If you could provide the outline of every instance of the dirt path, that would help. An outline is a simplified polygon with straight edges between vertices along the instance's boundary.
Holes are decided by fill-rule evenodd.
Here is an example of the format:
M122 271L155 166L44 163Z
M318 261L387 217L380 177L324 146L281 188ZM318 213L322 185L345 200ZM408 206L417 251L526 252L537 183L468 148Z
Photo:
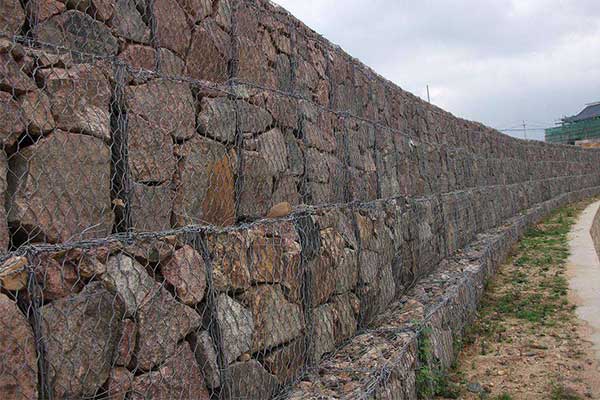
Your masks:
M515 248L511 257L499 270L494 279L489 283L480 308L479 317L465 337L462 350L455 367L448 375L444 384L440 385L440 398L511 400L521 399L570 400L591 398L600 399L600 391L597 385L600 369L590 342L586 340L589 330L577 317L574 304L569 296L569 284L566 273L569 254L569 232L574 225L578 216L587 204L582 203L561 209L529 231Z

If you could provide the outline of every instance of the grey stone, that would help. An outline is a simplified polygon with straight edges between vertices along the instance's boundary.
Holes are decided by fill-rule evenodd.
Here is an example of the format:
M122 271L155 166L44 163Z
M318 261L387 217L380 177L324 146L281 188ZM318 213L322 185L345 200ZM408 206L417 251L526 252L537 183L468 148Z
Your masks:
M228 386L224 388L226 399L266 399L270 398L275 394L278 387L278 382L275 376L268 373L258 361L254 360L244 362L239 362L235 363L229 367L228 372L230 378L228 381Z
M221 294L217 297L216 308L216 317L222 334L223 350L223 357L227 365L234 361L242 354L247 352L251 349L254 330L254 323L252 313L230 297L225 294Z

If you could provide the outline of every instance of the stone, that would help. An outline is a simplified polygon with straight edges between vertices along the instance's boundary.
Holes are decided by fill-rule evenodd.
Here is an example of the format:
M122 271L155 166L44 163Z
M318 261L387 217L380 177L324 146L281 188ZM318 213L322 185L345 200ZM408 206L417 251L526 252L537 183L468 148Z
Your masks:
M269 211L266 216L266 218L272 219L277 218L281 218L287 216L292 213L292 208L290 204L287 202L282 202L273 206Z
M146 70L153 71L156 67L156 50L148 46L136 44L128 44L121 52L118 57L121 60L136 70Z
M209 400L210 395L205 386L202 377L202 373L198 366L188 343L184 341L177 348L174 354L161 365L157 370L141 375L135 377L130 398L133 400L143 400L147 399L160 400L169 400L175 397L186 399Z
M203 97L200 103L200 111L197 118L198 130L201 134L221 142L230 143L234 143L236 135L236 115L235 102L225 97L218 97L214 98L208 97Z
M101 277L102 281L108 289L118 294L124 302L126 313L130 316L134 315L145 302L150 301L159 290L158 284L146 271L144 267L134 259L124 254L118 254L109 257L106 266L106 271Z
M41 307L40 314L42 328L44 332L48 380L54 398L81 398L93 396L109 377L110 370L120 334L123 309L119 299L104 289L98 281L87 285L80 294L57 300Z
M125 400L132 387L134 377L133 373L129 371L123 367L116 367L111 370L110 375L107 382L107 388L106 393L111 400Z
M0 4L0 31L13 35L19 34L25 21L25 13L21 5L19 0L3 0Z
M335 349L335 339L334 335L335 329L335 310L332 304L325 304L313 309L313 323L314 325L312 337L312 352L311 356L314 362L318 363L323 355L324 354L331 352Z
M161 73L162 73L168 76L182 76L184 72L185 68L185 64L183 60L177 55L172 51L166 48L158 48L158 54L159 64Z
M18 63L14 59L9 53L0 53L0 90L1 90L17 95L23 94L27 92L36 90L37 88L34 82L23 70L24 68Z
M175 354L179 343L189 334L201 325L201 317L191 308L176 301L170 293L163 288L159 288L152 297L148 298L140 308L137 315L138 325L138 337L136 357L137 366L143 370L150 370Z
M114 12L110 24L114 29L117 36L139 43L149 43L150 39L150 28L146 24L142 16L136 7L136 0L117 0L114 4Z
M334 313L334 335L335 343L338 344L354 336L357 329L357 319L358 315L355 314L353 304L358 304L359 301L354 294L350 292L343 295L335 296L332 301Z
M300 305L288 302L283 293L282 288L278 285L261 285L248 289L242 296L243 300L248 306L252 313L254 324L254 332L251 351L253 352L262 351L290 341L300 336L304 329L304 317Z
M189 139L195 135L195 102L188 83L161 79L152 81L146 84L126 87L125 96L128 112L140 116L148 122L154 131L159 130L163 134L167 134L178 140Z
M0 138L1 142L4 147L11 147L16 144L21 134L25 131L26 127L23 120L23 114L18 104L9 93L4 92L0 92L0 104L2 111L0 115Z
M242 150L243 161L241 174L244 178L239 200L238 210L239 214L238 217L257 218L265 215L271 207L272 200L273 184L274 179L269 166L262 154L256 151L252 151Z
M122 322L122 329L120 339L118 343L116 356L115 365L127 367L130 363L134 354L137 338L137 325L132 319L124 319Z
M135 183L134 182L131 195L131 211L132 227L136 230L140 232L159 231L171 229L171 213L174 194L168 184L156 185L147 185Z
M58 130L23 149L12 157L9 164L11 173L8 178L8 222L23 230L30 240L43 237L47 242L61 242L66 240L87 239L107 236L111 233L113 220L110 195L110 149L101 140L90 136L68 133Z
M271 174L275 176L286 171L287 167L287 160L288 156L287 151L287 146L283 135L280 129L274 128L260 135L257 140L258 144L258 150L265 159Z
M34 335L30 324L18 308L16 303L4 294L0 294L0 325L2 329L0 336L0 352L2 356L0 363L0 392L5 400L29 399L36 399L38 395L38 370L36 348Z
M52 131L56 126L51 110L51 105L48 96L42 91L39 90L26 93L18 98L18 102L22 113L23 121L26 125L26 130L30 137L34 137L40 134Z
M227 382L228 384L225 388L225 399L268 399L277 393L278 385L277 377L268 373L258 361L251 360L246 362L237 362L231 365L228 369L229 378Z
M244 234L239 231L235 230L234 231L219 233L208 235L207 240L208 247L212 258L213 278L213 285L216 290L223 291L245 289L249 288L251 284L251 280L249 268L248 249L249 245Z
M196 360L204 377L206 386L210 389L215 389L220 387L220 369L217 360L217 354L213 339L207 331L203 331L195 336L193 348Z
M165 47L173 51L180 56L184 56L187 52L191 36L191 27L187 19L186 14L182 7L176 2L172 0L156 0L152 3L153 7L153 14L156 21L156 28L158 43L160 47Z
M212 14L212 0L177 0L178 3L188 15L192 23L194 24Z
M165 130L156 130L154 125L142 117L137 114L131 114L128 118L128 159L132 177L137 182L164 182L172 180L176 165L176 160L173 153L174 149L171 137L169 132Z
M229 77L228 66L231 56L231 40L229 34L224 31L213 21L209 19L206 19L196 26L192 35L190 47L186 60L186 71L189 76L195 79L221 83L227 81Z
M74 54L74 57L81 60L91 59L90 55L99 56L115 56L118 50L118 43L116 38L112 34L109 28L101 22L95 20L90 16L82 12L74 10L70 10L54 16L36 26L33 33L35 38L40 41L54 45L68 48L73 51L80 52L79 54Z
M236 360L240 355L249 351L252 346L254 327L254 323L252 313L235 300L225 294L221 294L217 297L216 304L216 319L221 332L223 345L222 354L225 364L229 364Z
M271 352L263 358L262 363L266 370L277 377L280 384L284 384L292 381L296 378L300 376L305 365L306 359L306 345L303 336L287 345L276 349Z
M162 273L166 281L174 287L179 300L185 304L192 305L200 303L204 297L206 289L206 268L205 263L200 254L189 245L186 245L175 252L173 256L162 268Z
M0 285L2 289L15 291L24 289L27 285L28 281L28 261L26 257L20 256L13 256L4 262L0 268Z
M50 301L60 299L78 293L82 289L84 284L82 279L78 275L76 267L68 263L60 263L52 258L43 255L37 258L35 268L35 274L37 283L41 286L44 301Z
M182 158L178 167L178 179L176 183L176 197L174 207L174 212L178 227L193 224L213 224L223 226L230 225L235 222L235 182L234 178L235 156L221 144L212 140L196 135L182 146Z
M239 127L243 134L253 134L265 132L273 123L273 119L270 113L265 109L254 104L252 104L246 101L238 100L237 105L238 115L237 113Z
M57 128L75 133L87 134L101 139L108 143L111 139L110 116L110 110L112 91L111 87L101 68L87 64L80 64L67 69L61 69L55 68L41 71L40 74L44 81L46 91L50 99L51 109Z
M30 0L26 3L25 8L26 12L31 21L37 21L38 24L48 19L53 16L61 13L65 11L66 7L64 3L60 1L56 0Z

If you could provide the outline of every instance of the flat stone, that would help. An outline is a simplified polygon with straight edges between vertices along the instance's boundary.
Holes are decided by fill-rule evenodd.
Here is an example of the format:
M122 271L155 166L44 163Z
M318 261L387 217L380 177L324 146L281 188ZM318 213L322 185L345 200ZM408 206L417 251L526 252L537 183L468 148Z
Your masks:
M174 194L168 184L156 185L149 186L142 184L134 183L131 195L131 211L132 227L136 230L140 232L159 231L171 229L171 216Z
M110 110L112 90L109 82L99 67L86 64L81 64L68 69L61 69L55 68L39 72L45 82L45 88L50 100L52 114L56 122L57 128L76 133L82 133L97 137L107 142L111 140L110 115Z
M25 131L26 127L23 120L23 114L18 104L8 92L0 92L0 105L2 108L2 114L0 114L0 139L4 147L11 147L16 144L21 134Z
M290 341L298 337L303 332L304 326L304 318L300 305L288 302L283 293L282 288L278 285L262 285L248 289L242 296L243 300L248 306L253 315L254 327L254 332L252 344L252 352L268 349Z
M174 212L178 226L206 223L224 226L233 224L235 220L235 183L234 178L235 156L221 144L212 140L196 135L182 146L182 158L178 167L178 180L176 184L177 195L174 207Z
M56 242L80 238L85 239L108 236L111 232L113 219L110 195L110 150L100 139L89 136L69 133L57 130L52 134L25 148L11 158L8 191L8 219L10 223L25 230L30 239L43 236L46 241Z
M66 7L64 3L60 1L56 0L31 0L26 3L25 8L28 17L33 21L39 21L36 23L40 23L48 19L53 16L61 13L65 11Z
M60 299L78 293L83 288L84 283L77 273L76 267L68 263L60 263L54 259L44 255L38 257L35 267L35 273L37 281L41 286L44 300L49 301Z
M177 0L178 3L188 15L190 19L194 24L210 15L212 12L212 0Z
M147 70L151 71L155 70L156 64L156 50L153 48L148 46L136 44L128 44L121 52L118 57L120 59L134 69L139 70Z
M36 135L52 131L56 126L54 118L52 114L50 101L47 95L43 91L39 90L26 93L18 98L18 102L21 110L23 121L26 125L26 131L31 137L35 137Z
M287 169L287 160L288 156L286 143L283 135L280 129L274 128L260 135L257 140L258 142L258 150L262 155L264 157L272 175L277 175L286 171Z
M201 318L193 309L176 301L166 289L161 288L151 297L146 299L144 303L140 308L137 315L138 319L138 337L136 358L137 366L143 370L150 370L176 353L178 343L201 324Z
M220 387L220 369L217 360L217 354L213 339L207 331L203 331L194 337L194 345L192 346L196 359L204 378L206 386L210 389L215 389Z
M251 284L251 278L249 269L248 250L249 245L245 235L239 231L231 231L222 233L212 234L207 236L207 241L212 260L213 276L213 283L215 290L222 291L245 289L249 288Z
M213 21L206 18L203 22L196 26L191 37L191 43L186 62L186 71L188 75L195 79L209 81L219 83L224 82L229 78L228 70L228 66L231 50L229 34L224 31Z
M2 333L0 337L0 352L4 355L0 363L2 372L0 376L0 392L5 400L34 399L38 397L38 370L35 340L31 326L25 317L18 308L16 303L4 294L0 294L0 326L2 326Z
M224 388L225 392L225 399L269 399L275 394L278 388L278 382L276 377L268 373L258 361L254 360L244 362L238 362L231 365L228 369L229 378L227 387Z
M186 245L175 252L172 258L162 268L162 273L166 281L174 287L179 300L188 305L192 305L200 303L204 297L206 289L206 268L205 263L200 254L189 245Z
M47 371L52 393L55 398L80 398L93 396L109 377L110 370L120 334L123 309L119 300L105 289L97 281L87 285L80 294L54 301L40 308L41 321L45 339Z
M221 331L223 346L222 352L225 363L229 364L236 360L242 354L251 350L254 327L254 323L252 313L235 300L225 294L221 294L217 297L216 306L216 316L217 322Z
M124 319L122 322L122 329L120 339L118 343L115 364L121 366L128 366L130 363L134 354L137 338L137 325L133 320L129 319Z
M318 363L324 354L331 352L335 349L335 310L332 304L325 304L313 309L313 322L314 326L312 338L312 355L314 362Z
M118 43L116 38L112 34L109 28L105 25L86 14L75 10L69 10L61 14L56 15L36 26L34 30L34 36L37 40L59 46L65 47L84 54L74 54L75 57L82 60L91 58L85 54L87 54L102 56L111 56L116 55L118 48Z
M148 43L150 40L150 30L144 21L142 16L136 7L136 0L116 0L114 7L114 11L112 19L110 21L110 25L114 28L116 35L135 42L142 43Z
M291 381L300 376L305 365L306 359L306 348L303 336L289 344L274 350L264 357L262 363L266 370L277 377L280 384L284 384Z
M169 76L182 76L184 72L185 68L185 64L182 58L177 55L172 51L166 48L158 48L158 55L161 74L162 73Z
M162 364L157 370L141 375L135 377L130 398L133 400L143 400L147 399L160 400L170 400L175 396L186 399L210 400L210 395L205 386L202 377L202 373L198 366L188 343L184 341L178 346L173 355Z
M243 163L242 174L244 177L241 193L240 191L239 212L238 217L258 218L266 215L272 205L273 177L271 170L266 160L259 152L242 150Z
M214 98L208 97L203 97L200 103L200 111L198 115L198 129L200 133L221 142L230 143L235 143L236 127L236 117L235 102L225 97L218 97Z
M165 47L173 51L180 56L185 56L190 42L191 34L191 26L188 21L185 11L177 2L170 0L155 0L153 3L153 14L156 20L156 28L158 43L160 47Z
M123 367L117 367L112 369L106 385L107 387L107 394L111 400L125 400L132 387L134 376L132 372Z
M37 90L37 87L32 79L24 72L24 68L15 60L11 54L0 52L0 90L6 91L17 95L32 91Z
M25 13L19 1L20 0L3 0L0 4L0 31L14 35L20 33L21 28L25 21Z

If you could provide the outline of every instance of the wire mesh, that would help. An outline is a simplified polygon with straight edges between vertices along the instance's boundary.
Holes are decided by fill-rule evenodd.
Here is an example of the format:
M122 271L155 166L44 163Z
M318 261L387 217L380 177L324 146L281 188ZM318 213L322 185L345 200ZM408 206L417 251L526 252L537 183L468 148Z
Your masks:
M464 326L478 299L479 278L490 272L519 230L558 204L596 193L600 184L597 151L522 141L504 136L479 124L461 120L399 89L268 1L232 0L8 0L0 3L0 139L0 191L5 207L0 207L0 397L11 399L136 399L415 398L419 384L419 367L445 368L452 358L451 337ZM458 259L451 258L475 241L475 249ZM425 344L434 349L432 357L418 357ZM511 228L482 238L509 220ZM466 264L480 258L479 270Z

